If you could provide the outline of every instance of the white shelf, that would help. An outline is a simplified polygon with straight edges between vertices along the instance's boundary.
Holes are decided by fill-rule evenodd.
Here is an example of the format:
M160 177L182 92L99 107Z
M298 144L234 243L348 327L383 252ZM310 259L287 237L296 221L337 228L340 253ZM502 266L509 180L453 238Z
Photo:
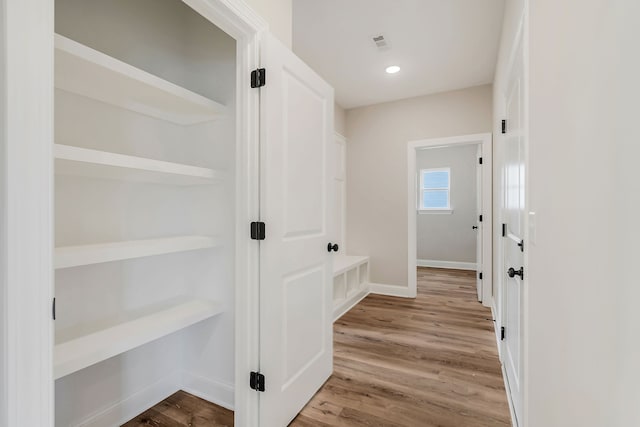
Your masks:
M333 261L333 268L334 276L344 273L344 272L367 262L368 262L369 258L368 256L336 256Z
M224 178L224 172L210 169L113 153L59 144L54 144L55 172L60 175L81 176L130 181L180 185L189 185L212 184Z
M75 338L56 345L54 352L54 374L55 380L140 346L214 316L223 312L220 305L210 301L194 299L167 307L155 312L123 322L99 331Z
M143 240L138 240L85 245L60 247L55 248L54 268L59 269L129 259L209 248L220 246L220 242L215 238L203 236L181 236L177 237Z
M226 112L226 107L216 102L156 76L60 35L55 34L55 86L59 89L94 99L145 115L183 125L190 125L213 120Z

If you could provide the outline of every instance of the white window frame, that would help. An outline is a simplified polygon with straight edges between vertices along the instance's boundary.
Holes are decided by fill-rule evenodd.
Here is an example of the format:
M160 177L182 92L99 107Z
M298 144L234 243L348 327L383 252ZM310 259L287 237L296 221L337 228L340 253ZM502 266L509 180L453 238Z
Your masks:
M451 204L451 170L448 168L430 168L420 169L418 180L419 178L418 211L421 213L452 213ZM448 181L446 189L447 195L447 207L441 208L425 208L423 201L424 190L446 191L442 188L424 188L424 172L428 173L433 172L447 172L448 176Z

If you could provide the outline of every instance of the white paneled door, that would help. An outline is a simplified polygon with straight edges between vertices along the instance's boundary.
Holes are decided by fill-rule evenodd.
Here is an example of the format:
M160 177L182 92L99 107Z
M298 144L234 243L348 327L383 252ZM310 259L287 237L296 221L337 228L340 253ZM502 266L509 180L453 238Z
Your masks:
M503 140L502 187L502 197L501 216L505 225L504 235L501 241L502 266L503 300L503 327L505 328L503 350L503 359L509 390L517 420L522 419L523 361L523 303L524 261L525 201L525 154L524 105L524 89L522 45L521 43L515 54L505 95L506 105L506 132Z
M262 44L261 58L266 71L266 84L261 90L261 216L266 225L266 238L260 245L260 371L265 377L265 391L260 394L260 426L265 427L279 427L287 425L328 378L332 371L332 277L331 256L327 247L332 238L330 187L333 183L330 158L333 141L333 89L314 72L272 36L267 35Z

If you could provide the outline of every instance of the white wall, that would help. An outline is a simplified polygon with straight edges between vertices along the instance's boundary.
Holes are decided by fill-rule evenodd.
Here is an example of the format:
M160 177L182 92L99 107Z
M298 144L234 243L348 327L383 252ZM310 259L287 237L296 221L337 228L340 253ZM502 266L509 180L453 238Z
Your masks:
M639 133L637 128L640 64L638 51L640 3L630 0L538 0L531 2L529 31L530 147L529 184L530 209L537 217L526 248L528 255L525 352L526 361L525 426L565 427L630 426L640 425L640 368L638 362L640 358L640 287L635 266L640 238L637 216L640 205ZM510 31L525 1L507 2L505 39L496 79L496 123L503 111L497 95L504 84L505 54L509 49Z
M0 249L0 292L0 425L4 426L8 424L7 410L6 411L7 401L6 344L7 311L6 307L7 301L6 272L6 225L5 221L6 197L6 182L5 169L6 161L5 128L6 101L5 76L5 1L0 1L0 44L0 129L3 129L0 133Z
M253 8L260 16L266 20L269 25L269 30L282 42L291 49L292 43L292 0L245 0L247 4Z
M450 167L450 205L452 209L452 214L432 213L418 213L416 222L417 240L417 259L442 261L476 263L476 254L477 232L471 228L477 223L477 186L477 145L462 146L417 150L416 159L416 169L419 175L421 169Z
M637 363L640 359L638 343L638 277L626 270L634 268L638 252L638 200L640 178L637 119L640 94L638 51L640 9L637 1L623 0L539 0L531 2L530 87L531 137L530 162L531 208L537 215L536 243L530 248L529 331L529 420L531 426L623 426L640 424Z
M371 282L407 287L407 187L407 142L411 140L487 132L491 132L492 102L492 86L487 85L467 89L347 110L347 194L347 243L350 254L371 256Z

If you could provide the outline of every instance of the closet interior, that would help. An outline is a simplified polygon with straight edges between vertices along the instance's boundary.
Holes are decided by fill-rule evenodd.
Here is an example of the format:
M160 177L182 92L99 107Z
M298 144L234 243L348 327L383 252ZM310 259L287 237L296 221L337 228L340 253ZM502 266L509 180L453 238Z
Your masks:
M55 336L54 359L56 427L83 425L115 425L123 422L181 388L229 408L233 405L234 377L235 168L236 41L180 0L56 0L55 19Z

